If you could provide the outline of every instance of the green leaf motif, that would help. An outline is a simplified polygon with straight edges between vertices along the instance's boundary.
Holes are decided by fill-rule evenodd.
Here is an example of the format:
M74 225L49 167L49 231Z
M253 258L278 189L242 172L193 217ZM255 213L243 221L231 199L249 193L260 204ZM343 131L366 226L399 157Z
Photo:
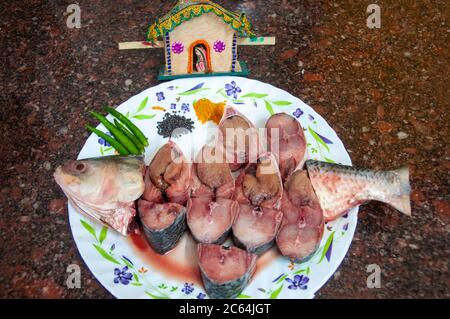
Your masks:
M219 93L226 99L228 99L228 96L222 92Z
M147 119L151 119L155 117L156 115L154 114L152 115L137 115L133 116L133 118L141 120Z
M136 286L142 286L142 284L137 282L138 283L131 283L131 285Z
M318 264L320 264L322 262L325 257L329 247L330 246L332 242L334 237L335 231L333 231L328 238L326 242L322 251L321 257L317 263Z
M317 142L325 148L328 152L330 151L329 147L317 133L309 126L308 125L308 129L310 133Z
M270 299L277 299L278 295L280 294L282 290L284 285L282 284L278 289L271 293L273 294L270 295Z
M107 260L119 265L120 265L120 261L119 263L115 258L110 255L100 246L96 244L93 244L93 245L95 248L100 254L103 257Z
M324 160L329 163L335 163L335 161L329 158L325 157L324 156Z
M243 294L241 294L236 298L241 299L248 299L253 297Z
M107 235L108 228L105 226L103 226L100 233L99 237L99 241L101 245L105 239Z
M133 276L135 281L138 282L139 282L139 277L138 276L134 271Z
M280 100L281 101L270 101L274 104L278 106L287 106L292 104L292 102Z
M166 296L160 296L154 295L147 291L144 292L149 296L154 299L170 299Z
M305 269L301 269L295 272L294 273L294 274L298 274L302 273L306 271Z
M288 274L284 275L277 280L275 284L278 284L284 281L286 277L287 279L288 275L286 275Z
M271 104L266 100L264 100L265 102L265 106L268 112L272 115L275 113Z
M248 93L240 97L241 98L263 98L268 96L268 94L259 93L251 92L252 93Z
M173 292L177 290L179 288L175 286L172 286L171 290L169 291Z
M104 153L103 147L100 147L100 152L103 157Z
M83 220L80 220L81 223L84 228L97 240L97 235L96 237L95 229L87 222Z
M143 110L146 106L148 101L148 95L140 104L136 112L137 113L138 113Z
M183 92L178 94L178 95L183 96L193 95L198 93L202 91L209 90L211 89L209 88L200 88L195 90Z

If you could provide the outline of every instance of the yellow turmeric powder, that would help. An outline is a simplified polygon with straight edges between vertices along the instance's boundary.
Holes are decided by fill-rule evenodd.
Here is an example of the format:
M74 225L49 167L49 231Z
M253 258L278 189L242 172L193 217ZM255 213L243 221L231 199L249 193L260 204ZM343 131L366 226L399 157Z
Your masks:
M193 103L193 106L198 119L203 124L208 121L212 121L218 125L223 115L224 110L226 102L215 103L205 98L203 98Z

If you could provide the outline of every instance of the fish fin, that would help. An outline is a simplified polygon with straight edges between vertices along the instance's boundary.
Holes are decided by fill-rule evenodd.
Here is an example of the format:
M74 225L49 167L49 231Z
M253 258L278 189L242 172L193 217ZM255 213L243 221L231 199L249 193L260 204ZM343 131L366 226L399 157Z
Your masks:
M389 204L401 212L411 217L411 208L410 197L411 187L409 181L409 167L406 166L391 172L395 174L399 177L400 185L399 191L399 195L390 199Z

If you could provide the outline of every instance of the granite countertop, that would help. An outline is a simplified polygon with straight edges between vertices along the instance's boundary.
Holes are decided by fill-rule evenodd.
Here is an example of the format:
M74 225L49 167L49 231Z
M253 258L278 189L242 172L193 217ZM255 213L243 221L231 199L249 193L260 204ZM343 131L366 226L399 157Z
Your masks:
M239 56L249 65L251 78L275 85L302 99L324 117L339 136L348 150L354 165L379 169L389 169L408 164L412 172L412 218L407 217L385 205L373 202L361 207L356 232L350 250L336 273L316 295L320 298L379 298L450 297L448 268L450 219L449 174L450 165L448 72L450 65L448 46L450 31L447 1L377 1L382 11L381 29L369 29L366 25L368 1L284 0L280 1L217 1L226 7L246 12L258 34L277 36L277 45L270 47L242 47ZM117 42L143 39L148 24L171 8L172 2L130 0L80 1L82 29L67 29L65 13L67 4L35 0L19 1L11 1L0 10L2 56L0 114L1 149L0 232L0 297L53 298L112 298L88 270L78 252L68 225L67 200L52 178L53 169L65 160L75 158L88 135L83 126L89 121L87 110L99 110L106 104L117 105L141 91L158 83L156 76L163 59L163 50L118 51ZM74 262L82 268L82 289L66 289L66 267ZM378 264L382 271L381 289L369 289L366 284L368 264Z

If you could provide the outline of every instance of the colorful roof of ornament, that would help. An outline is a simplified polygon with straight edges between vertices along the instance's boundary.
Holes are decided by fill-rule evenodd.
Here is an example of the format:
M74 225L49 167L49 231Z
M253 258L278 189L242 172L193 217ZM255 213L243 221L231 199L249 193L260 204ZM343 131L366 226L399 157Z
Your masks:
M255 37L255 34L252 32L250 23L247 19L244 13L236 13L225 9L219 5L207 0L198 1L190 0L180 0L173 9L169 11L166 15L159 19L148 28L147 35L147 40L153 43L160 37L164 36L166 32L170 32L175 28L183 23L183 22L188 21L195 17L198 17L205 13L212 12L222 19L226 23L228 24L242 36Z

